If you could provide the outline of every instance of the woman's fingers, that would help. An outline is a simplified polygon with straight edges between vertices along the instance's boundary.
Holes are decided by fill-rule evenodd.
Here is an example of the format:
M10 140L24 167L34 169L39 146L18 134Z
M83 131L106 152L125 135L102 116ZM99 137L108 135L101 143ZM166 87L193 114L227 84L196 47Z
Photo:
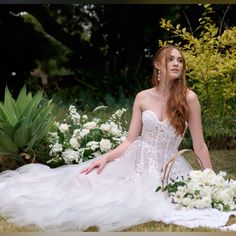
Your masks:
M86 172L88 169L88 167L84 169L80 172L82 174Z
M106 163L107 162L102 162L98 168L97 172L98 174L101 173L101 172L104 167Z
M81 175L83 173L87 174L91 172L94 168L98 167L97 171L98 175L102 170L104 167L106 163L107 162L101 161L100 162L96 162L92 164L88 167L81 171Z
M85 173L86 174L90 172L92 170L90 170L92 166L90 164L90 166L84 169L80 172L81 174Z
M87 174L91 172L97 165L97 163L94 163L92 164L88 167L81 171L81 173L83 173Z
M92 164L87 170L85 173L86 174L90 173L96 166L96 164Z

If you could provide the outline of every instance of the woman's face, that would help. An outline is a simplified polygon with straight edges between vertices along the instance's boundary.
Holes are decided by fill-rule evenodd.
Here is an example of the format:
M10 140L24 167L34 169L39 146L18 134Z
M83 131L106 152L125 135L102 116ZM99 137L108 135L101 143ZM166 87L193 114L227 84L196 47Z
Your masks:
M160 63L157 64L157 68L160 70L161 78L163 75L164 79L165 77L169 80L173 80L181 77L181 76L183 69L183 59L180 53L177 49L173 49L169 52L171 53L166 53L166 55L162 57Z

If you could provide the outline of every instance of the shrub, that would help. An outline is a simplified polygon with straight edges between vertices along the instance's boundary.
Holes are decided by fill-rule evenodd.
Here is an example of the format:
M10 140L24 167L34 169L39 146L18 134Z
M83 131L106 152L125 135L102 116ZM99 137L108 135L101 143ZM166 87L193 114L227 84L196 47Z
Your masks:
M187 75L189 78L190 87L198 94L202 107L204 128L205 135L211 145L218 139L218 147L222 147L225 143L224 140L227 140L227 142L236 136L236 126L234 117L235 113L236 85L235 80L236 68L235 70L236 58L236 27L225 29L221 35L219 35L219 27L210 19L210 14L214 13L212 6L208 4L204 6L204 11L202 16L199 20L199 25L196 30L197 36L178 25L174 26L170 20L162 19L161 22L161 27L171 32L173 36L180 39L181 41L175 44L182 49L187 61ZM168 40L164 42L159 39L159 44L162 45L175 42L172 40Z
M4 102L0 102L0 154L9 156L9 158L14 158L14 159L26 162L30 162L34 160L34 145L46 135L50 129L52 122L52 106L51 101L44 101L41 91L37 92L33 97L30 93L26 94L26 87L24 86L21 90L16 100L13 99L10 92L7 86L5 90L5 95Z

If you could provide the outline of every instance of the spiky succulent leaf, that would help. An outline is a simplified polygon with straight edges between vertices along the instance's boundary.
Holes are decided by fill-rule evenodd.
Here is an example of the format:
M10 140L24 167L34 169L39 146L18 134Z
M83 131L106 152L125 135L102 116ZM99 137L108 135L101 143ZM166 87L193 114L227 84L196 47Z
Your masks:
M18 151L18 148L16 144L12 139L11 137L7 135L2 132L0 132L0 149L3 151L0 153L5 155L6 153L11 154L15 153L15 155Z
M14 135L14 142L17 144L18 148L23 149L23 150L27 147L30 140L32 136L32 127L30 127L22 125L22 126L19 127L16 131Z
M5 110L7 110L10 115L11 120L11 124L14 125L17 121L19 117L19 111L16 105L16 103L14 99L13 99L11 94L7 86L5 90L5 95L4 102Z

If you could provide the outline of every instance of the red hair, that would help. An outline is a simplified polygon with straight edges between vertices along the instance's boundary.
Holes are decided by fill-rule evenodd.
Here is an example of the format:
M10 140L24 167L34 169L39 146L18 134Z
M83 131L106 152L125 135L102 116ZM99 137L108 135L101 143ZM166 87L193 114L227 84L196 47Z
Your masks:
M178 47L177 47L170 45L166 45L158 50L155 54L153 59L153 66L154 66L152 78L152 82L154 86L158 87L159 83L158 78L158 70L154 65L157 61L160 61L164 56L165 60L165 65L167 69L167 65L168 59L172 50L174 49L178 50L181 55L183 59L183 69L180 78L176 78L173 82L170 88L170 91L167 103L167 111L166 109L168 120L169 118L170 123L175 129L177 134L179 135L183 135L186 127L186 123L184 122L188 121L189 108L187 102L186 98L188 87L187 89L187 84L185 75L186 65L185 59L183 54Z

